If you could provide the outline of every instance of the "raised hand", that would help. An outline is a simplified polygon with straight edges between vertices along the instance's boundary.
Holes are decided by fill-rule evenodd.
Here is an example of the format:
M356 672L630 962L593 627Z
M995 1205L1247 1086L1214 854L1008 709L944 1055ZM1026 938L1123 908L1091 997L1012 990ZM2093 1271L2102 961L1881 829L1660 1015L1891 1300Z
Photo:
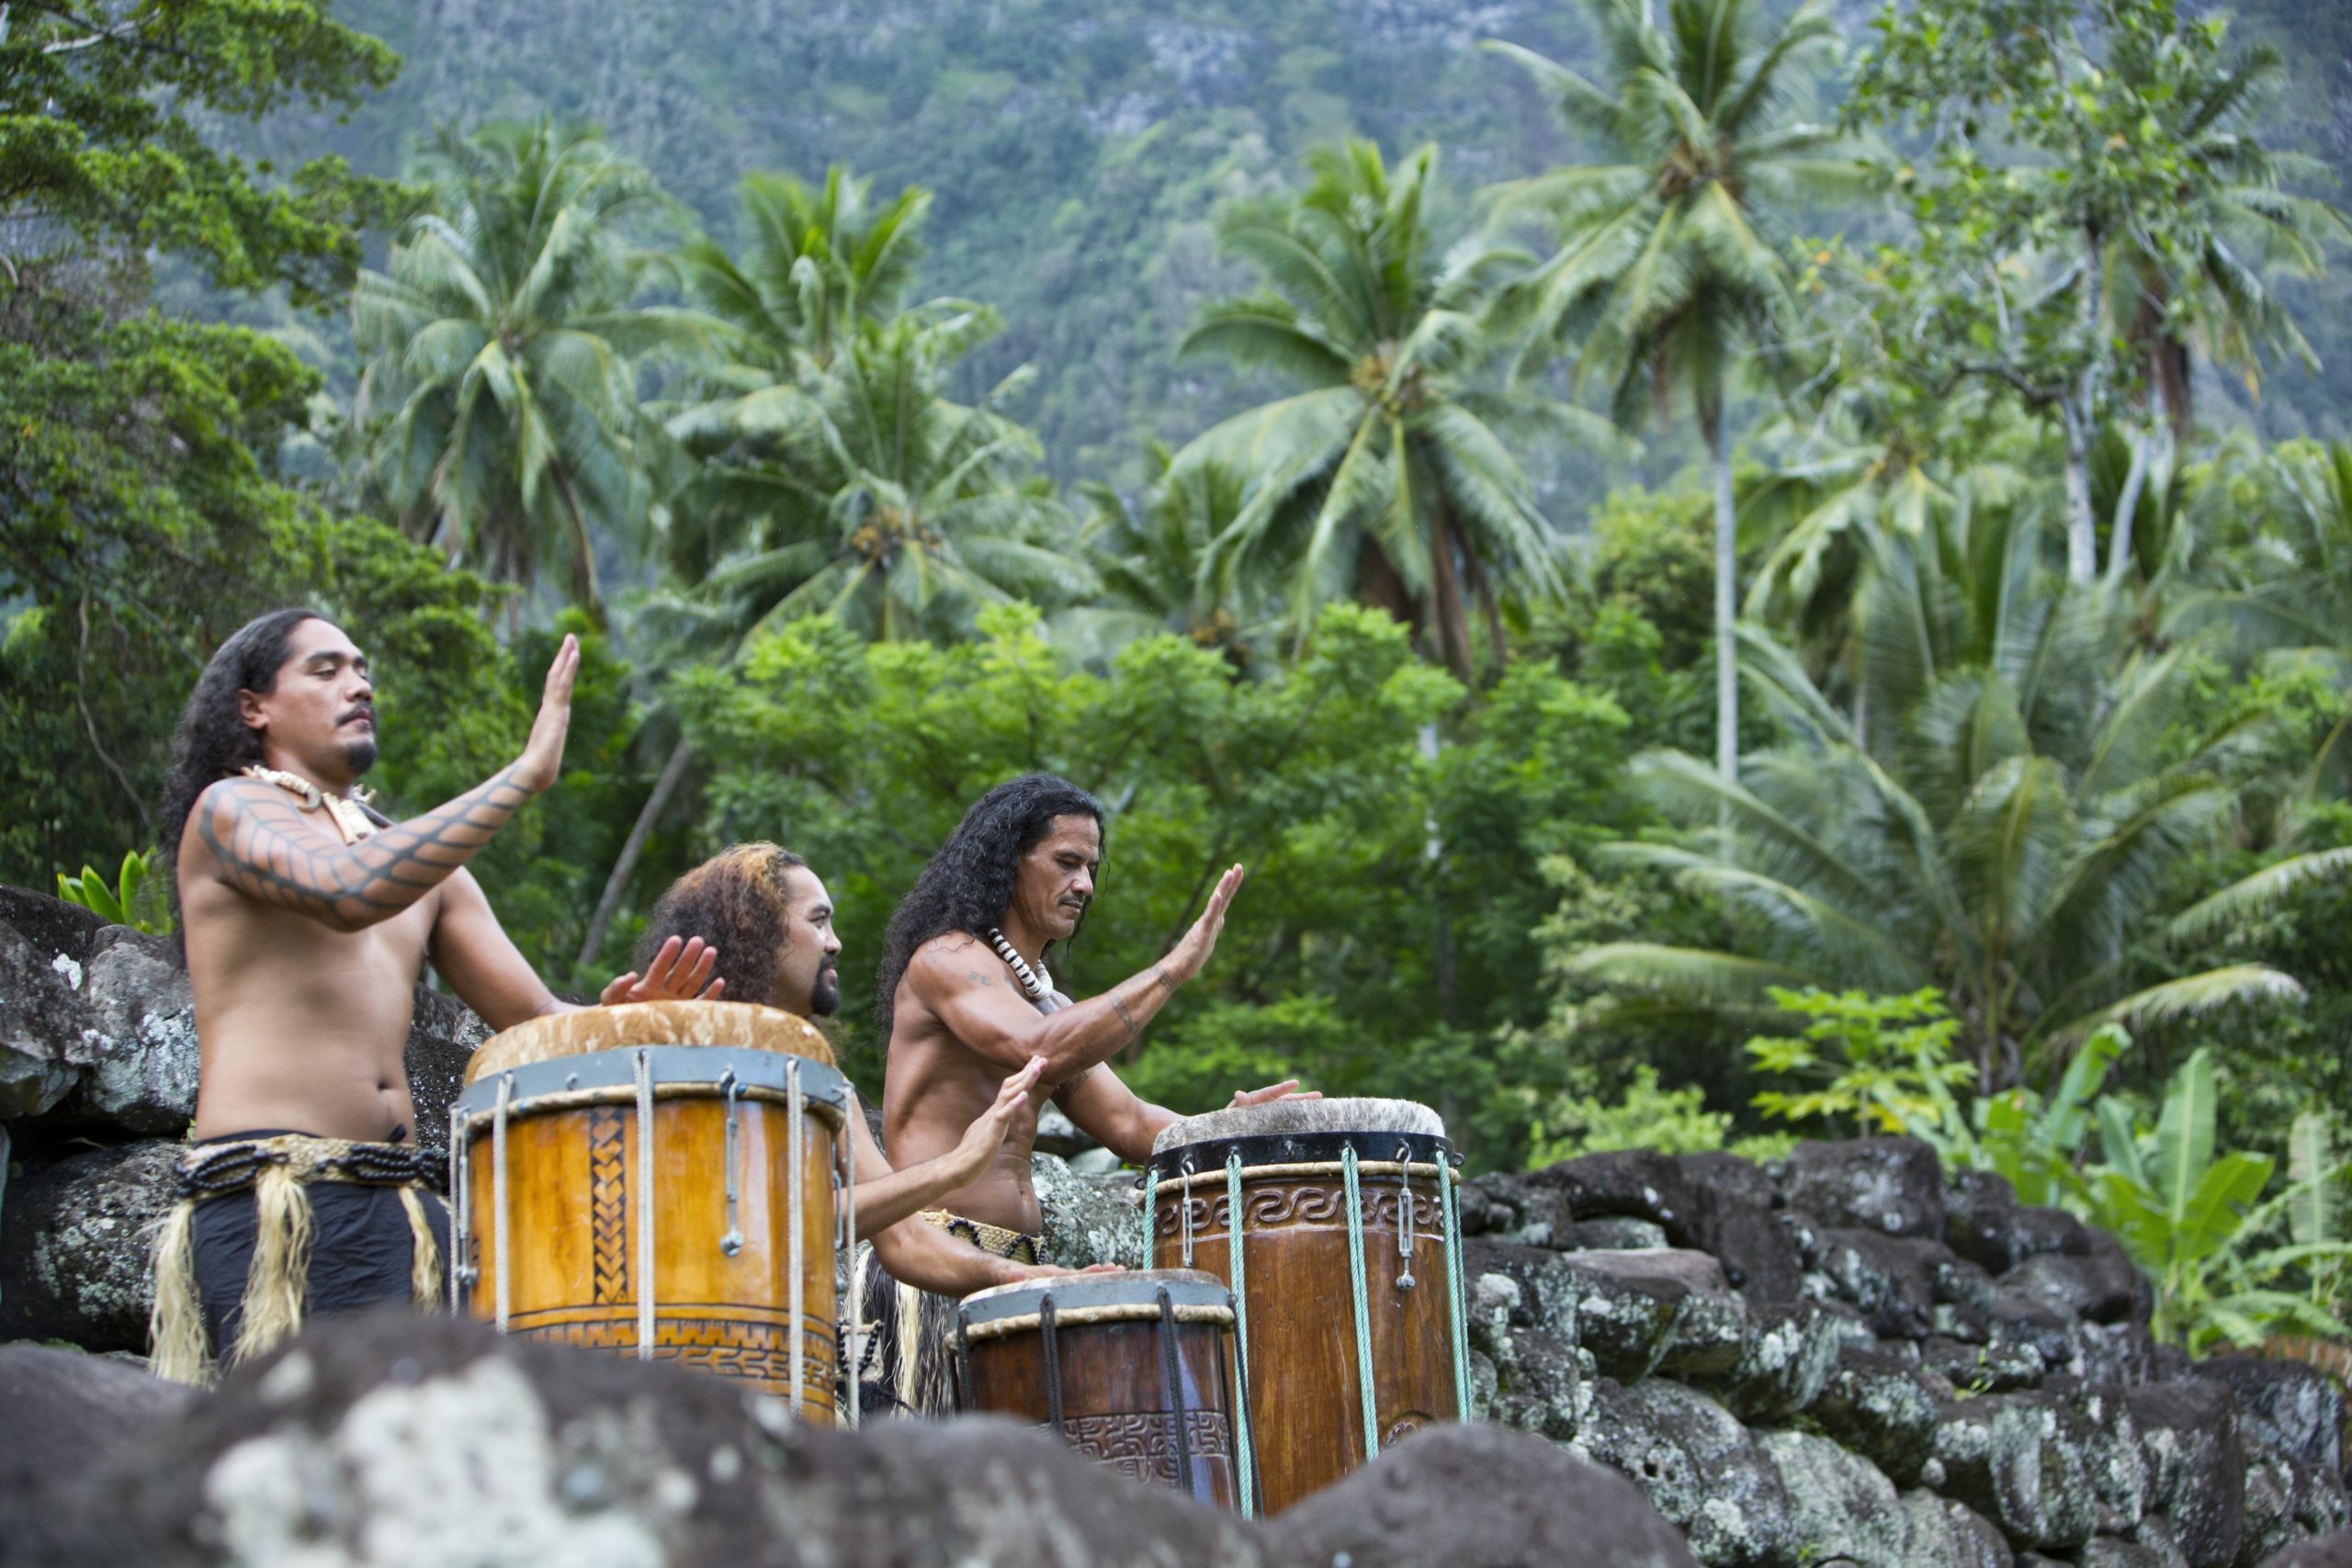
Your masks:
M542 701L525 748L510 773L515 784L535 794L549 787L558 778L569 725L571 699L581 660L577 637L567 634L550 666L544 685Z
M693 999L708 1000L720 998L725 980L710 978L718 953L699 937L682 939L674 935L666 940L651 960L642 979L634 970L614 978L600 994L600 1003L609 1006L633 1002Z
M1044 1057L1033 1057L1021 1069L1004 1079L992 1107L971 1123L961 1141L945 1158L967 1180L984 1169L1018 1121L1025 1115L1035 1115L1030 1097L1040 1077L1046 1064Z
M1318 1100L1322 1098L1321 1091L1298 1089L1299 1080L1294 1078L1254 1090L1236 1090L1227 1108L1251 1106L1284 1099Z
M1161 965L1178 984L1193 978L1204 967L1224 928L1227 909L1245 878L1244 867L1235 863L1220 878L1203 912Z

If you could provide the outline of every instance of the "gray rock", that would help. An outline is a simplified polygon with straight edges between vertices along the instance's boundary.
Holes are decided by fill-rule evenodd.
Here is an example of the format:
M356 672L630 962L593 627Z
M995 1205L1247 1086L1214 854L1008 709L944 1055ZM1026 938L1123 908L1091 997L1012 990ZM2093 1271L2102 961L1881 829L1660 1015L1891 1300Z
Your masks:
M74 1153L9 1181L0 1214L0 1337L62 1339L95 1350L145 1351L152 1294L150 1230L175 1201L174 1168L180 1145L152 1140Z
M1565 1231L1560 1194L1555 1190L1534 1188L1524 1179L1512 1173L1490 1172L1470 1179L1456 1190L1464 1237L1489 1236L1519 1246L1552 1246L1555 1223Z
M2352 1568L2352 1531L2339 1531L2297 1543L2264 1561L2259 1568Z
M2347 1413L2345 1393L2324 1371L2300 1361L2233 1355L2211 1358L2195 1364L2195 1375L2226 1384L2233 1394L2245 1433L2249 1440L2323 1471L2341 1476L2345 1467L2343 1438Z
M2027 1258L2046 1253L2082 1253L2088 1247L2086 1226L2064 1210L2020 1205L2008 1181L1993 1172L1966 1170L1951 1172L1945 1189L1945 1240L1954 1252L1998 1277Z
M414 992L411 1027L404 1049L404 1066L417 1118L411 1134L424 1151L447 1157L449 1110L463 1087L463 1077L469 1056L492 1033L485 1023L453 997L420 986Z
M28 1562L181 1564L299 1562L317 1568L386 1562L735 1562L862 1568L1036 1564L1102 1568L1214 1562L1264 1568L1288 1560L1255 1527L1081 1460L1051 1438L1000 1419L888 1423L856 1433L801 1426L727 1382L680 1369L498 1336L462 1320L393 1313L325 1320L277 1354L232 1373L220 1391L85 1472L26 1498L0 1498L0 1524L12 1551Z
M2036 1393L1984 1396L1946 1405L1940 1412L1932 1458L1945 1477L1939 1490L1989 1517L2017 1549L2068 1550L2087 1541L2098 1528L2099 1502L2082 1450L2085 1435L2062 1404Z
M1727 1155L1670 1156L1648 1151L1618 1151L1585 1156L1557 1164L1523 1179L1531 1207L1521 1224L1530 1232L1542 1217L1531 1212L1540 1194L1552 1194L1561 1208L1549 1218L1553 1234L1566 1235L1567 1225L1604 1217L1633 1218L1658 1226L1671 1245L1706 1252L1719 1259L1729 1283L1753 1302L1797 1300L1800 1271L1792 1247L1772 1220L1771 1186L1750 1163Z
M1573 1441L1582 1430L1592 1403L1591 1360L1575 1344L1539 1329L1523 1329L1502 1336L1491 1359L1493 1388L1490 1403L1491 1417L1497 1424L1563 1442Z
M1887 1564L1900 1560L1906 1540L1905 1521L1894 1483L1869 1461L1826 1438L1798 1431L1775 1431L1761 1436L1761 1448L1778 1467L1788 1494L1799 1562L1815 1562L1840 1555L1861 1564Z
M17 1121L43 1114L64 1100L80 1078L78 1071L65 1057L66 1043L74 1038L80 1009L79 988L86 978L86 965L72 953L51 951L49 943L38 943L7 924L0 924L0 1121Z
M1914 1138L1874 1137L1841 1141L1800 1143L1789 1157L1781 1187L1790 1206L1819 1217L1829 1227L1870 1230L1883 1235L1941 1238L1945 1228L1941 1170L1932 1147Z
M1683 1531L1692 1551L1710 1567L1793 1562L1799 1543L1792 1514L1792 1500L1778 1466L1731 1413L1689 1388L1656 1378L1627 1388L1603 1378L1596 1386L1593 1408L1575 1443L1577 1450L1628 1476L1668 1522Z
M1045 1248L1049 1261L1072 1269L1096 1263L1116 1263L1131 1268L1148 1268L1139 1192L1132 1176L1088 1177L1076 1174L1058 1156L1033 1155L1033 1179L1044 1215Z
M2118 1247L2101 1248L2088 1255L2042 1254L2028 1258L1999 1279L2000 1291L2009 1296L2041 1303L2065 1315L2100 1324L2147 1322L2153 1306L2152 1288L2145 1276Z
M121 927L107 927L93 941L76 1032L65 1043L66 1059L79 1071L76 1088L56 1112L61 1122L143 1135L180 1135L193 1117L199 1064L193 1000L185 966L173 941Z
M2185 1561L2177 1551L2160 1541L2134 1541L2110 1536L2095 1537L2075 1558L2078 1568L2184 1568Z
M1933 1450L1939 1418L1938 1391L1928 1373L1889 1351L1849 1345L1840 1347L1838 1360L1821 1394L1807 1406L1805 1416L1830 1438L1855 1452L1866 1455L1897 1485L1914 1484Z
M1930 1337L1922 1345L1922 1364L1945 1379L1962 1394L1997 1393L2039 1388L2047 1371L2041 1355L2031 1346L2002 1335L1976 1344L1939 1336Z
M1571 1345L1580 1344L1580 1310L1585 1280L1559 1253L1482 1237L1464 1241L1464 1264L1466 1278L1477 1281L1491 1276L1510 1282L1515 1293L1511 1301L1510 1321L1512 1327L1545 1332Z
M2006 1539L1991 1522L1964 1505L1920 1489L1904 1493L1901 1499L1904 1541L1902 1551L1893 1562L1893 1568L2015 1568L2016 1558Z
M1693 1293L1727 1294L1719 1265L1706 1254L1679 1249L1637 1251L1594 1251L1560 1255L1555 1267L1566 1269L1577 1283L1577 1342L1591 1354L1600 1371L1624 1382L1648 1375L1673 1345L1676 1328ZM1738 1348L1736 1335L1728 1360L1736 1360Z
M160 1380L126 1359L27 1343L0 1344L0 1406L8 1416L0 1426L0 1496L29 1490L46 1478L75 1472L93 1464L117 1447L180 1411L196 1394L194 1390Z
M1932 1328L1932 1288L1928 1270L1918 1255L1902 1240L1871 1231L1848 1228L1826 1228L1819 1233L1817 1268L1835 1292L1835 1298L1857 1308L1877 1338L1926 1338Z
M2227 1386L2218 1381L2188 1379L2132 1389L2127 1396L2141 1444L2148 1510L2165 1519L2190 1568L2228 1568L2239 1556L2244 1539L2244 1471L2234 1401Z
M1843 1337L1837 1317L1812 1303L1760 1303L1750 1299L1749 1331L1740 1359L1727 1373L1701 1381L1710 1393L1745 1420L1763 1425L1785 1420L1808 1407L1825 1389L1837 1363Z
M1698 1559L1637 1489L1621 1475L1559 1448L1490 1427L1448 1426L1427 1428L1359 1472L1293 1506L1267 1530L1272 1543L1302 1562L1351 1564L1353 1568L1512 1568L1560 1561L1571 1541L1573 1560L1620 1568L1695 1568Z
M1627 1250L1664 1248L1670 1245L1662 1227L1645 1220L1614 1215L1570 1224L1566 1235L1555 1242L1563 1250Z

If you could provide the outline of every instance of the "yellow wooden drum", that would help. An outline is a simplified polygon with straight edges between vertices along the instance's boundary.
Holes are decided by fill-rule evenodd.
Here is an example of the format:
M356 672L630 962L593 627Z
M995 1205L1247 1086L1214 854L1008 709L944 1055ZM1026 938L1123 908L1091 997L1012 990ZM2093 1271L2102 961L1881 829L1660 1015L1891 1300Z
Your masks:
M830 1424L836 1415L836 1218L848 1155L839 1134L851 1094L822 1035L803 1019L773 1009L730 1002L665 1002L585 1009L534 1021L495 1036L475 1055L451 1117L454 1265L458 1307L506 1332L700 1368L791 1401L808 1416Z

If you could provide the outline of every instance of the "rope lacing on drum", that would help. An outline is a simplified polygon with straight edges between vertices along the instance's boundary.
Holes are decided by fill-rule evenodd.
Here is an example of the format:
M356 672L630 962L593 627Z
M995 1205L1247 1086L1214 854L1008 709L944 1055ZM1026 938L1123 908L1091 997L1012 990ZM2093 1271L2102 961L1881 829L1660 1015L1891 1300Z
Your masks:
M1236 1449L1239 1508L1243 1518L1255 1518L1255 1456L1249 1389L1247 1304L1241 1209L1241 1155L1237 1151L1229 1152L1225 1168L1227 1176L1229 1298L1234 1314L1234 1355L1238 1386L1234 1406L1238 1420Z
M1441 1220L1444 1227L1451 1343L1459 1420L1468 1422L1472 1417L1465 1315L1466 1306L1464 1284L1458 1195L1442 1149L1438 1157Z
M1147 1165L1143 1195L1141 1267L1153 1268L1156 1242L1156 1200L1159 1182L1156 1168Z
M1179 1489L1190 1496L1194 1487L1188 1418L1183 1395L1181 1360L1178 1352L1172 1299L1169 1287L1163 1283L1156 1291L1159 1312L1159 1333L1163 1375L1173 1429L1172 1447Z
M1342 1166L1348 1217L1348 1238L1360 1390L1364 1434L1365 1461L1369 1462L1378 1453L1378 1436L1363 1240L1363 1224L1356 1150L1351 1143L1343 1146Z

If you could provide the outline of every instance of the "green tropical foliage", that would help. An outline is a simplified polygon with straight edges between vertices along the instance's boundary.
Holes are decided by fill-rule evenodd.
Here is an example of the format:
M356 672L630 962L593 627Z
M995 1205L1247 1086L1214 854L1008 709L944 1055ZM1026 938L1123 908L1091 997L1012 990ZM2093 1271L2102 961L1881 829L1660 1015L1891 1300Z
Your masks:
M1174 461L1186 483L1204 467L1247 477L1244 502L1203 555L1199 575L1220 586L1244 575L1278 579L1298 625L1332 599L1356 598L1408 619L1461 679L1470 674L1473 605L1484 618L1497 663L1505 657L1501 598L1518 590L1541 600L1559 593L1564 571L1555 536L1512 450L1512 435L1585 429L1576 414L1543 397L1483 388L1474 378L1489 353L1476 316L1515 256L1475 243L1438 257L1424 213L1435 175L1436 150L1417 150L1392 176L1375 145L1358 141L1312 155L1313 183L1296 201L1239 210L1220 227L1220 243L1261 274L1262 291L1210 305L1179 352L1215 351L1245 365L1265 367L1304 390L1225 421L1198 437Z
M630 244L624 226L662 201L650 176L598 136L541 121L486 126L466 139L446 131L417 172L432 180L432 201L394 243L388 273L363 272L353 296L354 336L369 359L353 416L368 440L367 474L410 536L494 581L530 586L557 571L571 601L600 613L597 549L642 550L651 492L641 446L657 434L638 410L637 356L657 350L690 354L707 338L705 323L676 310L632 305L644 259Z
M126 852L117 876L110 882L102 873L85 864L77 878L57 874L57 897L90 910L110 924L126 925L150 934L168 934L175 925L167 897L150 890L150 856L136 850Z

